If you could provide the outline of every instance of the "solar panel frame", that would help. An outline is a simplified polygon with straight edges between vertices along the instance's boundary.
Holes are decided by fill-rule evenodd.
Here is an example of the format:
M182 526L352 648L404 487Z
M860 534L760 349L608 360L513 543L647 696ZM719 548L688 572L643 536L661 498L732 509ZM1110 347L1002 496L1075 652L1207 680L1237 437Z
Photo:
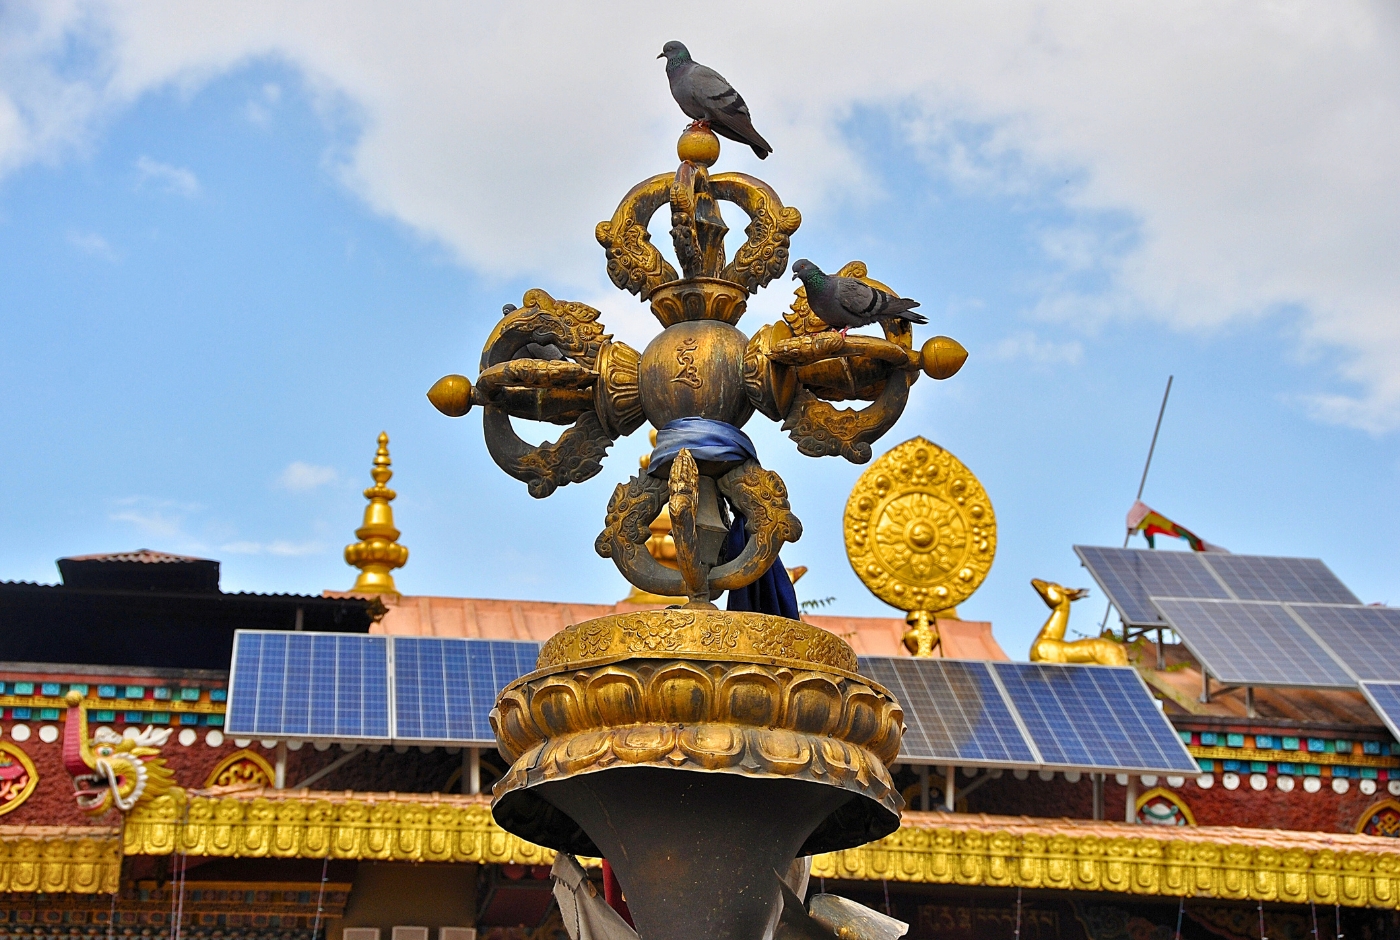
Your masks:
M1200 769L1137 671L1131 667L1068 664L997 662L988 664L1006 691L1007 699L1021 717L1028 736L1041 755L1044 769L1160 774L1198 774Z
M1320 559L1280 556L1237 555L1224 553L1202 553L1196 557L1211 570L1233 596L1240 600L1275 601L1285 603L1316 603L1360 605L1360 600Z
M1025 731L1024 725L986 661L883 656L859 658L859 673L886 687L900 703L904 711L906 728L898 761L916 765L1018 768L1039 768L1043 761ZM975 712L964 707L969 693L980 697L981 708Z
M1134 627L1159 627L1165 624L1150 600L1152 596L1180 597L1202 597L1224 600L1232 599L1230 591L1211 569L1201 563L1199 553L1075 545L1074 549L1081 562L1118 612L1124 623Z
M1386 681L1380 682L1364 681L1359 684L1365 698L1393 735L1400 740L1400 681Z
M274 740L328 740L351 743L385 743L391 740L394 689L390 678L392 652L387 637L376 635L282 631L236 630L229 679L229 697L223 730L226 735ZM341 668L343 662L355 664L353 670ZM343 659L339 656L342 646L348 655Z
M393 637L394 657L393 675L396 689L393 734L395 743L452 746L495 746L495 738L488 717L502 688L535 668L541 643L528 641L432 637Z
M1400 615L1400 608L1371 606L1291 603L1286 605L1331 656L1359 682L1372 681L1400 681Z
M1355 678L1325 645L1281 602L1154 596L1151 600L1203 669L1213 678L1222 683L1252 687L1355 689Z

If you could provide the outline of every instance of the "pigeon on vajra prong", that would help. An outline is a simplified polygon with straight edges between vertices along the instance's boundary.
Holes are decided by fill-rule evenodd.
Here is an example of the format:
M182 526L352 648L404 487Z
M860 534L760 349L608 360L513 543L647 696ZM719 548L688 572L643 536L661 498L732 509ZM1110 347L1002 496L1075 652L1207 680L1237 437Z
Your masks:
M793 279L800 279L805 287L808 304L813 313L831 328L839 330L843 338L849 329L889 320L903 320L918 324L928 323L927 319L920 314L912 312L911 308L919 306L917 301L900 297L870 286L859 279L826 274L808 260L801 259L792 264Z
M760 159L765 159L773 149L753 127L748 108L739 93L716 71L693 61L685 45L677 41L668 41L658 57L667 59L666 70L671 93L683 112L694 120L694 126L708 127L721 136L750 146Z

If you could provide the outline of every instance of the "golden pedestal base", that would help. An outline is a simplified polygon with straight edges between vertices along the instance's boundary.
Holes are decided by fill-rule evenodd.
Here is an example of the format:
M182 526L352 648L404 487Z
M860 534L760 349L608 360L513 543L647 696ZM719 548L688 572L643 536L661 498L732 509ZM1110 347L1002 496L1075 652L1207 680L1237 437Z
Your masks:
M537 669L504 689L491 716L500 751L513 765L495 789L494 815L502 827L535 843L578 854L597 855L599 849L579 825L533 790L542 784L623 767L645 767L773 780L788 780L844 790L849 796L805 838L799 854L813 854L860 845L896 830L903 801L893 786L886 766L896 758L903 729L903 711L887 690L856 674L856 657L848 644L819 627L765 614L694 610L656 610L613 615L573 625L551 639L541 651Z

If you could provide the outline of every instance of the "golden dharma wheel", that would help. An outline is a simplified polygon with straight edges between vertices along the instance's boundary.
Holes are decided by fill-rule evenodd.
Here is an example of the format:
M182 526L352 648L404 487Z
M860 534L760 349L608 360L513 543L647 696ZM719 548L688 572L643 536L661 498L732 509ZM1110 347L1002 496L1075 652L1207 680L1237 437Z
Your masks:
M858 577L878 598L901 610L934 612L951 609L971 596L989 573L996 551L996 525L993 507L980 481L952 453L918 436L882 455L859 478L846 505L843 528L848 557Z

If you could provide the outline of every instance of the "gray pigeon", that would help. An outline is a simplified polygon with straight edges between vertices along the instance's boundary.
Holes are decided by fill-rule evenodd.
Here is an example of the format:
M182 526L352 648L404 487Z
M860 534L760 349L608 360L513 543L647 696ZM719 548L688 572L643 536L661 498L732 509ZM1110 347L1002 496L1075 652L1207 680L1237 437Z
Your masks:
M920 324L928 323L925 317L910 310L920 304L914 300L901 298L870 286L857 279L826 274L808 260L801 259L792 264L793 279L800 279L805 286L808 303L813 313L825 323L845 335L849 329L887 320L898 319Z
M773 149L754 129L748 108L739 93L716 71L693 61L685 45L677 41L668 41L658 58L667 58L666 71L671 92L683 112L697 123L709 126L716 134L749 145L760 159L765 159Z

